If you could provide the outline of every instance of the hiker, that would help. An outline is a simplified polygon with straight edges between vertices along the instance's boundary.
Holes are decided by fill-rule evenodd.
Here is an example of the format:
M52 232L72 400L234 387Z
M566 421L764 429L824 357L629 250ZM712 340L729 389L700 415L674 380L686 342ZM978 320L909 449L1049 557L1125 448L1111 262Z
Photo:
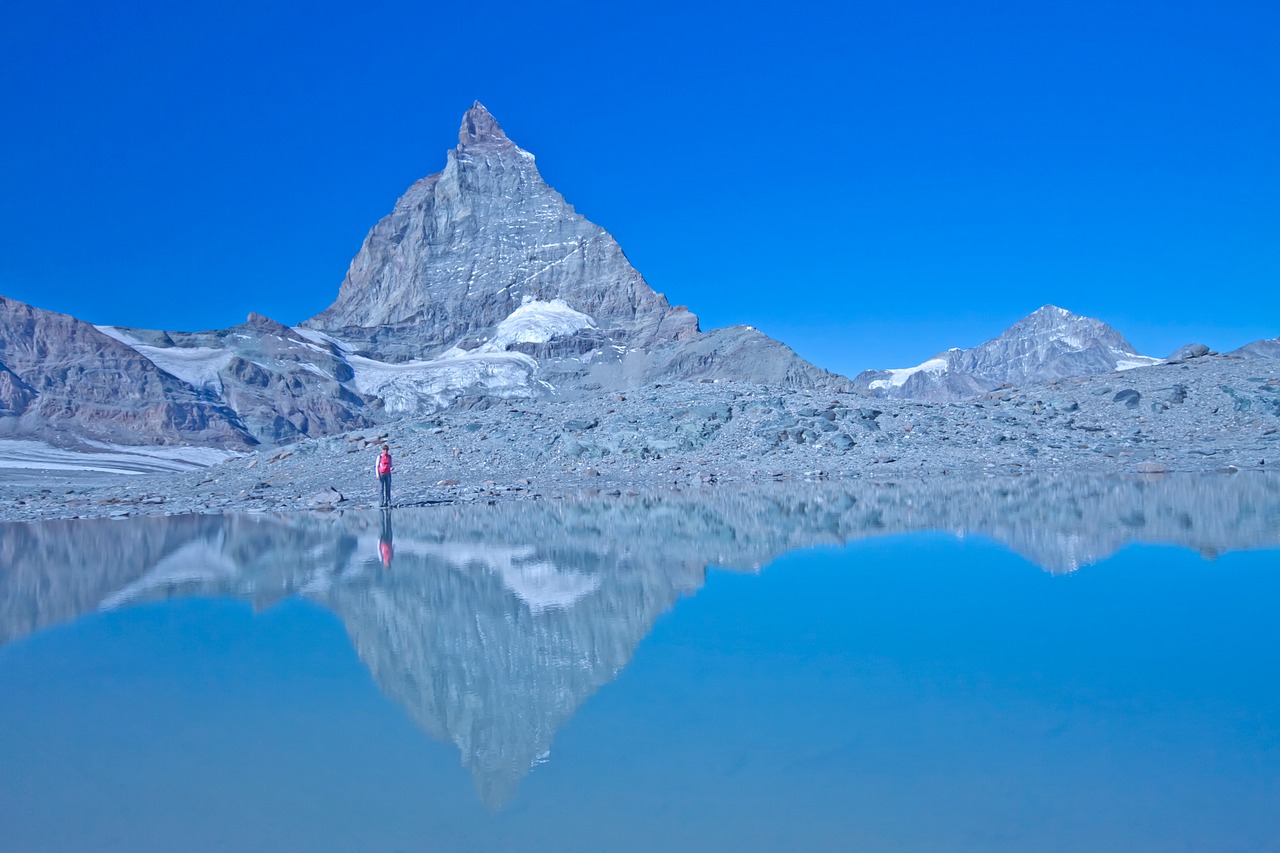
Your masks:
M393 467L388 444L383 444L381 448L381 454L378 458L376 468L378 479L380 484L381 498L380 506L388 509L391 505L391 475L393 471Z

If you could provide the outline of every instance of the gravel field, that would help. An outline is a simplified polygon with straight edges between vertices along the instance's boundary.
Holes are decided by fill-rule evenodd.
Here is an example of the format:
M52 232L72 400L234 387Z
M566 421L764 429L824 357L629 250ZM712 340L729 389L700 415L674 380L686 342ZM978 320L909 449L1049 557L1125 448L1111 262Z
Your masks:
M735 383L674 383L568 401L540 400L509 402L406 419L366 430L266 449L206 469L177 473L108 476L0 469L0 519L9 521L227 511L281 511L369 507L378 501L374 463L380 441L390 444L396 467L392 489L396 505L549 497L585 492L641 493L652 489L779 480L1074 472L1146 474L1264 469L1280 465L1280 361L1212 356L1191 361L995 392L978 400L954 403L894 401L853 394L814 393Z

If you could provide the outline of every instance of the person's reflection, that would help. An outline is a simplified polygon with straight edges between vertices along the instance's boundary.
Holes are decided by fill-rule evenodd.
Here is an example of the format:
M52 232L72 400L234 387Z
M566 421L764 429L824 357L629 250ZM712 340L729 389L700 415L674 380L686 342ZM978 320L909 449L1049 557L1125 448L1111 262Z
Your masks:
M382 513L381 528L378 545L379 556L384 568L391 569L393 557L393 536L391 512L391 508L383 508Z

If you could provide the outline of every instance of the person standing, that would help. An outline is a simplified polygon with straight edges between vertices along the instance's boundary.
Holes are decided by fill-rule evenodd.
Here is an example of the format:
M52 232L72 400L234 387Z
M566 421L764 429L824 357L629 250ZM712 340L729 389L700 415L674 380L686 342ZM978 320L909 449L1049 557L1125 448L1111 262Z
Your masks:
M376 471L380 485L381 499L380 507L387 508L391 507L391 475L393 471L392 459L389 452L389 447L386 443L381 446L381 453L377 460Z

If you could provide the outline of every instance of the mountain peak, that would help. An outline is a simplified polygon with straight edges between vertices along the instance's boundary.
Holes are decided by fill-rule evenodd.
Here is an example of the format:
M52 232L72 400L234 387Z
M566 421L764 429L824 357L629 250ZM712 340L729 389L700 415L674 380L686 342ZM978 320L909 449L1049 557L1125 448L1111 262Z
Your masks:
M1048 303L1005 329L999 336L973 348L948 350L915 367L863 372L854 383L882 396L940 400L966 399L1008 384L1016 385L1098 374L1153 364L1160 360L1138 354L1119 332L1100 320L1076 314Z
M481 144L512 144L492 114L478 100L464 113L459 132L459 146L466 147Z

